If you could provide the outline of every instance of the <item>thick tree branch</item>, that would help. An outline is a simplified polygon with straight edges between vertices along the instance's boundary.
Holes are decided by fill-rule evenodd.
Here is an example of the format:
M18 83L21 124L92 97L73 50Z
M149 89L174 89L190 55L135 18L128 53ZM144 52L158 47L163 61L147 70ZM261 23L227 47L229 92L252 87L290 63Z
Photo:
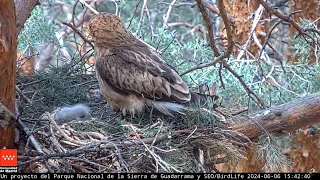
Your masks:
M202 0L196 0L197 4L199 9L202 14L204 21L208 30L209 42L211 48L213 52L216 57L213 61L208 63L204 63L189 69L184 72L179 75L182 76L195 70L216 65L217 63L223 61L227 56L227 54L221 54L217 47L216 46L214 40L213 29L211 21L207 12L202 2ZM224 21L225 23L229 21ZM225 20L224 18L223 20ZM228 41L229 43L229 40ZM229 48L229 45L228 46Z
M17 32L17 36L23 28L26 21L30 15L32 10L33 10L36 5L40 5L40 4L39 0L14 0L16 11L16 18Z
M242 133L252 140L256 139L265 132L269 132L279 134L283 134L294 131L300 128L310 125L315 124L320 122L320 93L316 93L308 96L303 97L281 105L272 107L256 113L247 116L239 115L232 118L244 120L239 124L233 124L232 129L238 132Z
M217 57L220 56L220 52L216 46L214 40L213 30L212 23L206 10L202 2L202 0L196 0L198 7L203 17L205 23L208 30L209 42L210 46L213 51L215 56ZM218 58L219 60L224 58Z
M202 2L204 5L205 6L213 13L216 14L220 14L220 11L217 7L206 0L202 0ZM228 17L228 21L232 24L236 23L233 21L235 21L233 16L226 16Z
M227 35L227 43L228 43L227 47L226 54L225 53L226 58L230 58L228 57L230 56L234 45L233 43L233 39L231 31L232 31L231 28L228 16L225 10L224 3L223 5L223 0L218 0L218 6L220 13L220 15L223 20L225 27Z

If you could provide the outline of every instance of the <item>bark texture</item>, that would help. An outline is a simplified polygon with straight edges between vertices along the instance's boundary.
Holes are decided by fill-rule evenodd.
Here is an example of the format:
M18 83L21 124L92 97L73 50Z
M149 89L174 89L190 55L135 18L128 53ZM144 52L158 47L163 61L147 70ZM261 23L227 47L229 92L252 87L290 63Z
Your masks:
M13 148L13 141L14 137L15 123L14 119L10 118L5 118L8 111L14 112L15 98L15 71L16 67L17 37L15 11L15 6L13 2L14 1L0 0L0 97L1 101L0 112L0 148L6 147L7 148Z
M315 93L278 106L275 106L265 110L252 114L248 116L241 116L235 117L243 120L241 124L235 124L232 126L233 130L240 132L244 134L253 140L263 134L265 130L269 132L281 134L294 131L300 128L310 125L315 124L320 122L320 93Z
M30 16L31 12L35 6L40 4L39 0L14 0L15 5L16 9L16 17L17 35L18 35L23 28L25 23L29 16Z

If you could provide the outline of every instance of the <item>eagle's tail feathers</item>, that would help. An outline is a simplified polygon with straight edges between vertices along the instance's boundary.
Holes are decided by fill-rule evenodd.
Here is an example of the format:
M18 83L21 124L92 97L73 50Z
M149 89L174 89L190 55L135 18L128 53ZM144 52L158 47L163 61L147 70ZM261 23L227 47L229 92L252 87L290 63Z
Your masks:
M147 102L148 105L153 107L163 113L168 115L173 116L171 113L173 111L181 114L185 114L182 112L187 109L183 106L183 105L175 103L170 102L158 101L153 101L151 100Z

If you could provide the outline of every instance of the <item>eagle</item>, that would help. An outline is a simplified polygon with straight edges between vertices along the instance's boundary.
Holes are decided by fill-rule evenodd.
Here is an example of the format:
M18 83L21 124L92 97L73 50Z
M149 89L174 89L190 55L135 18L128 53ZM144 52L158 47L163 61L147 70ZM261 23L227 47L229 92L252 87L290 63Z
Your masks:
M146 107L152 107L167 115L172 115L172 112L182 113L186 109L183 104L191 101L191 93L187 85L173 68L170 67L157 53L155 49L143 41L133 35L124 25L124 24L118 16L108 13L99 13L91 18L88 24L89 35L94 45L94 54L95 60L94 64L99 86L103 95L111 105L113 112L120 112L124 115L129 114L132 116L143 112Z

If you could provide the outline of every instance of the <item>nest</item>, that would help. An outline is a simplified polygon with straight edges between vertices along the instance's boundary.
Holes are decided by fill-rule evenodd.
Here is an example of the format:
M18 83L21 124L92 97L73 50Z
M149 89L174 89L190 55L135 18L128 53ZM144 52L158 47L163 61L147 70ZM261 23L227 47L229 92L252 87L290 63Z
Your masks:
M51 68L46 72L37 73L31 76L17 77L17 97L19 116L18 120L20 129L19 158L19 172L56 172L60 173L87 172L217 172L216 164L228 162L237 164L243 161L246 153L243 149L246 145L236 132L230 131L223 115L202 106L192 106L193 110L184 115L176 115L174 118L146 111L143 117L135 118L129 118L112 112L108 104L105 100L101 102L94 102L89 94L90 89L97 89L98 85L95 75L86 73L82 65L75 64L57 68ZM56 116L61 107L68 107L77 104L83 104L91 108L90 115L62 122L57 120Z

